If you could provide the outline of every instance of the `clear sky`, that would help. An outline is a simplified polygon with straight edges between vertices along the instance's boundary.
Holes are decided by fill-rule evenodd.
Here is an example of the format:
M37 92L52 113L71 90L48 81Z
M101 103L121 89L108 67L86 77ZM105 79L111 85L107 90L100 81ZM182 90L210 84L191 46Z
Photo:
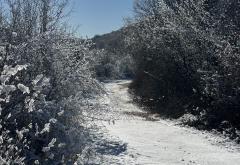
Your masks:
M68 19L70 24L74 26L78 26L79 25L78 31L78 35L84 37L88 36L89 38L92 37L97 34L102 34L110 32L118 29L124 25L123 17L128 17L132 15L132 10L133 0L72 0L72 3L73 11Z

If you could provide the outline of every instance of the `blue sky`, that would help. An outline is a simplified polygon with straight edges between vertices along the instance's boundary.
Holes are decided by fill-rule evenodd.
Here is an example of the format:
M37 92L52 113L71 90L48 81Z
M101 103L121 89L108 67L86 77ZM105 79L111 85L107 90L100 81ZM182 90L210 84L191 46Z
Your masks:
M83 37L89 36L87 37L92 37L97 34L102 34L110 32L118 29L124 25L123 17L128 17L132 15L132 10L133 0L72 0L73 11L68 19L70 24L74 26L78 26L79 25L78 31L78 35L79 35Z

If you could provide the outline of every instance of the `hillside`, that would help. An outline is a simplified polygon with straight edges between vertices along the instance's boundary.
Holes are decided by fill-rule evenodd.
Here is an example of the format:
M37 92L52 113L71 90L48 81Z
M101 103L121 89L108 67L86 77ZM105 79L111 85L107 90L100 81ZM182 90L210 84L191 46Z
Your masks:
M111 52L122 51L124 47L124 37L125 37L123 33L123 29L119 29L119 30L109 33L101 35L97 35L92 38L92 40L95 44L95 48L100 49L105 49Z

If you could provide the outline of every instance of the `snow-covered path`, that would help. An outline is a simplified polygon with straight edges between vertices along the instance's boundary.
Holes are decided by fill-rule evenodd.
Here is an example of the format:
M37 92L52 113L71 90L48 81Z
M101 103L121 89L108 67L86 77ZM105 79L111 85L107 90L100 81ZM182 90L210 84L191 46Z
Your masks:
M127 85L131 82L127 81L119 81L117 82L105 83L109 94L109 100L106 101L106 98L103 98L109 106L113 107L113 114L116 120L111 122L103 122L108 134L110 138L116 138L127 144L127 152L123 155L119 155L121 162L123 162L118 164L155 165L179 165L177 164L192 165L240 165L240 152L235 148L229 146L231 145L224 145L217 143L222 140L222 139L208 133L195 130L195 129L178 126L176 122L164 120L159 118L154 115L150 116L140 108L133 104L127 90Z

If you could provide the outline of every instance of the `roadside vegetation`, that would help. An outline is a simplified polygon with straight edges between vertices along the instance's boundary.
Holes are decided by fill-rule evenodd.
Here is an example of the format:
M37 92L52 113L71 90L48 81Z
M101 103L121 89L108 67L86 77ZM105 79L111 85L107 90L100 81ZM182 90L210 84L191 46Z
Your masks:
M126 39L126 49L133 59L135 67L135 77L131 86L131 90L134 94L137 102L151 108L151 112L156 112L166 117L176 118L180 118L185 122L200 129L216 129L233 139L239 142L240 116L240 41L239 35L240 31L240 23L239 21L240 5L238 0L223 1L195 0L186 1L178 0L136 0L134 8L135 16L127 26Z
M94 44L92 48L101 52L102 53L99 53L96 59L95 71L96 75L97 78L102 81L106 80L123 79L132 79L134 75L134 71L133 67L135 66L133 60L131 56L125 49L125 33L124 35L125 28L121 28L123 29L106 34L102 35L103 36L97 35L91 39Z
M97 111L100 108L94 108L95 104L90 104L90 100L97 97L102 91L100 84L93 77L92 67L95 53L90 50L91 42L76 38L71 34L68 33L62 22L63 14L68 2L67 0L39 0L35 1L29 0L8 0L6 1L1 1L2 5L0 9L0 101L0 164L72 164L77 163L82 164L89 159L90 155L86 155L88 145L90 145L89 131L90 127L85 127L86 122L83 113L90 116L93 111Z

